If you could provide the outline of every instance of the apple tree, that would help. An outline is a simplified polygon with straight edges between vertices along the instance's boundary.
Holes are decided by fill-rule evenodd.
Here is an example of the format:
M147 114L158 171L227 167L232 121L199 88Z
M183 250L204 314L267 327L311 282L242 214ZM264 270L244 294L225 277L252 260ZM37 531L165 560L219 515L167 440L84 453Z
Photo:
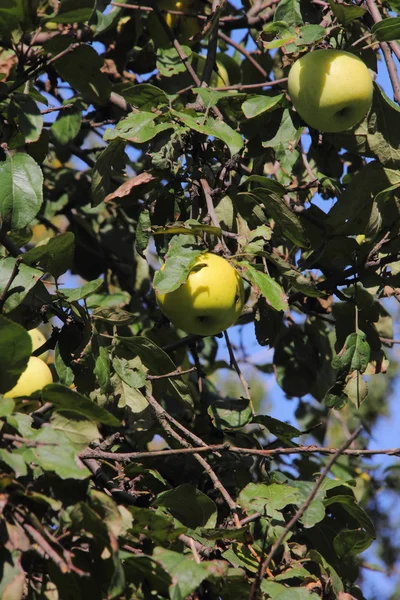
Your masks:
M399 598L400 590L372 592L370 569L381 569L388 578L399 566L395 495L400 490L399 451L375 433L383 415L389 415L397 368L395 329L400 295L400 87L397 69L400 52L400 6L398 0L335 1L309 0L176 0L116 2L105 0L9 0L0 3L0 574L1 600L191 599L196 600L363 600ZM286 86L290 68L301 57L334 50L358 57L374 82L372 99L350 128L321 131L306 123L323 104L323 84L297 112ZM244 281L244 306L235 326L210 336L183 330L181 317L194 311L191 297L180 304L173 324L160 310L155 296L180 290L205 251L224 258ZM32 357L49 350L50 385L34 370L23 394L12 392ZM38 328L47 335L45 343L34 349L28 331ZM345 89L338 78L324 102L335 101ZM214 274L219 293L228 293L218 269ZM362 95L354 78L349 90ZM310 85L321 75L316 67Z

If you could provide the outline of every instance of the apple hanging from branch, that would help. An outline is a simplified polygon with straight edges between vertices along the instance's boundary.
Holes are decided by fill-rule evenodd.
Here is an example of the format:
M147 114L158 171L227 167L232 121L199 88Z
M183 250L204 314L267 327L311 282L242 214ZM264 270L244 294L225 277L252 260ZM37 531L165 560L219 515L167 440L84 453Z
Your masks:
M294 106L304 121L310 126L322 132L340 132L352 127L361 121L367 114L372 102L373 90L372 80L368 69L363 61L348 51L330 50L318 50L305 54L292 65L288 80L288 91Z
M244 304L244 289L242 279L234 267L224 258L211 253L204 253L198 257L184 284L174 291L163 294L156 292L156 298L161 310L172 322L176 327L190 333L204 336L217 334L234 324L240 315Z

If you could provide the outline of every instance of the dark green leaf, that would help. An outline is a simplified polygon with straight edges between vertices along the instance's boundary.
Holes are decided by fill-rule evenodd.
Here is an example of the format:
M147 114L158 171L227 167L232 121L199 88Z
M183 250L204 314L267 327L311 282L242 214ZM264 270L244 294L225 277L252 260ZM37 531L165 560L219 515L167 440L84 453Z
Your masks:
M74 234L70 232L66 232L49 239L45 245L37 246L23 255L23 263L30 265L39 265L44 271L49 273L56 279L70 268L72 264L74 255Z
M55 407L57 411L77 414L95 422L101 423L116 427L120 425L119 420L106 410L88 398L80 394L61 384L49 384L41 391L41 397L43 401L52 403Z
M167 508L175 518L177 518L182 524L194 529L199 526L202 527L216 527L217 511L216 506L210 498L191 484L182 484L171 490L163 492L154 500L153 505Z
M70 302L75 302L83 299L96 292L101 288L103 284L103 280L98 279L89 282L85 284L79 288L64 288L58 292L60 295Z
M43 118L37 104L32 97L26 94L19 93L15 93L10 107L11 114L15 114L21 133L24 135L26 143L36 142L40 137L43 125Z
M29 334L19 325L0 315L0 393L5 393L14 387L23 371L25 370L32 351L32 343Z
M40 210L43 200L43 177L41 169L33 159L27 154L20 152L13 155L7 154L5 161L0 162L0 177L1 181L0 196L0 218L2 222L2 226L8 229L15 230L22 229L28 225Z
M81 102L74 102L73 106L64 110L60 110L57 118L52 125L50 130L52 135L59 144L65 145L74 140L80 131L82 120L82 113L83 107ZM65 104L69 104L72 101L65 101Z
M274 21L282 21L286 22L289 26L294 27L298 25L303 25L303 18L301 13L300 4L300 0L281 0L275 12L274 17Z
M99 104L104 104L108 101L111 91L111 82L105 73L101 72L103 64L103 60L92 47L85 44L81 44L54 62L54 67L62 78L68 82L71 86L80 92L84 99ZM55 56L64 51L71 46L71 40L66 36L57 35L45 44L45 50Z
M154 108L156 108L160 105L168 105L168 97L164 91L154 85L147 83L142 83L144 84L130 85L115 88L125 99L128 102L142 111L149 112Z
M333 0L329 0L330 5L333 12L338 21L343 25L346 26L354 20L360 18L366 13L366 9L360 6L352 4L346 4L335 2Z
M267 415L258 415L252 419L252 423L259 423L266 427L270 433L274 435L279 439L287 443L288 441L301 435L301 431L289 424L274 418Z
M243 427L250 421L252 414L250 402L246 399L242 398L238 399L226 398L215 398L211 403L208 409L208 412L216 428L223 430L228 430L239 429Z
M286 295L282 287L271 277L267 274L256 269L256 268L246 261L241 261L239 264L242 270L243 277L249 281L256 288L258 292L262 294L266 300L268 305L278 311L286 311L288 308L288 304Z
M44 272L20 263L17 274L14 278L7 292L4 307L4 312L9 313L20 305L28 295L31 290L35 287ZM0 294L2 293L12 276L16 261L13 257L9 257L0 261Z
M65 24L74 23L82 23L89 20L93 12L95 4L95 0L61 0L58 8L57 15L49 17L49 20L53 22Z
M124 169L127 158L125 151L125 142L117 139L107 145L107 146L99 155L92 171L92 181L91 186L92 202L92 206L97 206L103 201L110 191L110 181L114 171L119 173Z
M99 347L99 353L96 359L94 370L94 374L98 382L100 389L101 393L106 393L110 383L110 365L109 354L107 348L103 347Z
M361 553L371 545L373 538L365 531L360 529L352 530L345 530L340 531L333 541L333 546L336 553L341 560L343 560Z

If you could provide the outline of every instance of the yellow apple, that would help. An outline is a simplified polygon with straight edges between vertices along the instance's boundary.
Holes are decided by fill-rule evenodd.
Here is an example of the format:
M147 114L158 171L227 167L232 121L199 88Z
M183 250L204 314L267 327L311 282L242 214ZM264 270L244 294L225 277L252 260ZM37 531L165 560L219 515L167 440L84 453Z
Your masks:
M172 14L168 12L164 14L165 21L172 31L178 38L181 43L185 44L190 43L190 38L200 32L202 28L200 20L188 16ZM202 11L202 7L197 0L159 0L158 5L161 10L172 10L190 14L195 14ZM151 37L157 47L167 47L171 46L171 42L162 27L156 14L151 13L148 20L148 29Z
M293 64L290 71L288 81L288 91L294 106L299 114L308 125L323 132L340 132L352 127L361 121L366 115L372 103L373 87L371 76L364 62L354 55L342 50L317 50L304 55Z
M16 385L3 396L7 398L14 398L30 396L34 392L53 382L52 374L47 364L37 357L30 357L25 371L21 375Z
M32 352L33 352L42 346L47 340L43 333L39 329L35 328L28 331L29 336L30 335L32 343ZM39 358L45 362L47 362L49 353L48 349L46 351L39 355L38 359Z
M199 256L185 283L175 290L165 294L156 293L157 301L162 311L173 323L177 327L189 333L201 335L214 335L226 329L235 323L241 313L244 301L244 291L242 279L237 271L226 259L211 253L205 253Z

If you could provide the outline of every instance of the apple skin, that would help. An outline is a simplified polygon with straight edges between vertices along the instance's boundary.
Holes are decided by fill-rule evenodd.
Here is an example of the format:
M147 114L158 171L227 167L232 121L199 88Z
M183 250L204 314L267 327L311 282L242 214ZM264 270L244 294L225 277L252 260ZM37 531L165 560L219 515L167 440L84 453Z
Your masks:
M199 256L185 283L175 290L165 294L156 293L156 298L161 310L172 322L176 327L190 333L204 336L217 334L234 324L240 315L244 304L244 289L242 280L239 274L226 259L211 253L205 253Z
M3 396L6 398L12 398L25 397L29 396L34 392L53 382L52 374L49 368L45 362L39 358L30 356L27 367L20 377L16 385Z
M32 352L33 352L42 346L47 340L43 333L39 329L35 328L28 331L29 336L30 335L32 343ZM37 357L46 362L48 361L49 351L47 350Z
M361 59L345 51L329 50L317 50L304 55L293 64L290 71L288 81L288 91L294 106L304 121L310 126L323 132L340 132L352 127L361 121L366 115L372 103L373 89L373 83L367 67Z

